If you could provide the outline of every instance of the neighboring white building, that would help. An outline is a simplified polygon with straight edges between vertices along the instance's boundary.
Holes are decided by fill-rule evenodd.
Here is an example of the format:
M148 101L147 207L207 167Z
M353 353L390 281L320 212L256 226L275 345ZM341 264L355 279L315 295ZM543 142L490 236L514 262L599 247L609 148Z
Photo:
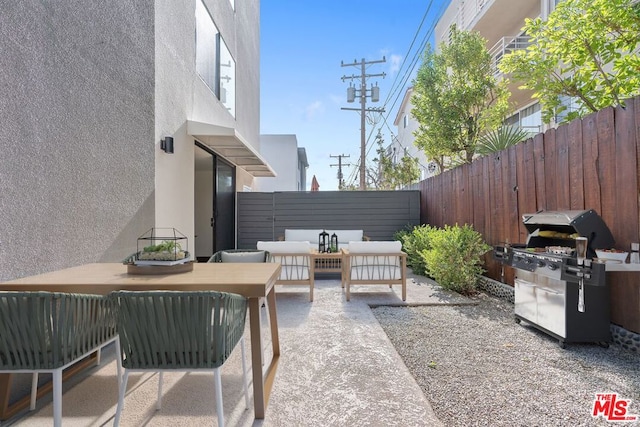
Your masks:
M418 159L418 163L421 173L420 180L425 179L435 174L436 169L434 164L430 164L423 152L414 144L415 138L414 133L419 127L418 122L410 115L413 108L411 101L413 93L413 87L409 87L406 91L394 122L397 129L397 135L392 142L390 149L390 154L394 160L394 163L398 163L405 154Z
M259 0L204 0L83 2L82 8L71 2L56 2L55 7L45 7L39 0L22 0L18 2L4 2L0 16L0 50L3 56L1 77L3 90L0 112L2 122L0 170L0 281L86 263L120 261L136 250L137 237L153 227L174 227L188 237L190 252L203 259L217 250L235 246L235 196L237 189L252 188L254 177L276 175L260 152ZM161 141L172 137L173 154L161 149Z
M284 135L261 135L260 139L261 153L276 173L276 177L255 178L256 184L254 190L264 192L287 191L306 191L306 171L308 167L308 163L305 149L298 147L297 135L289 134Z

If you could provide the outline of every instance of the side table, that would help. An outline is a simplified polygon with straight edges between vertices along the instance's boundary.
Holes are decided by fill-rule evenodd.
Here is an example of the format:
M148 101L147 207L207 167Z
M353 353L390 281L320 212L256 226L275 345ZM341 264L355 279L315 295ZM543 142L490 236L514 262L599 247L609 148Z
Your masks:
M329 252L321 253L316 251L312 252L312 261L315 266L315 272L326 273L340 273L341 277L341 287L345 287L345 277L343 257L344 253L341 248L338 252L330 253Z

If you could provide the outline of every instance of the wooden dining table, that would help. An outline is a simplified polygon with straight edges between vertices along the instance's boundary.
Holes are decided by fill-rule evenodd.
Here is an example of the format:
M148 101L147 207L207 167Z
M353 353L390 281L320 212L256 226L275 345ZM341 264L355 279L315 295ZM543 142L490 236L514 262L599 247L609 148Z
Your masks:
M128 274L127 266L120 263L93 263L0 283L0 291L39 291L64 292L105 295L117 290L145 291L150 290L164 290L187 291L210 290L240 294L248 299L250 327L255 418L263 420L276 373L280 352L275 293L275 283L280 274L281 266L277 263L194 263L192 271L175 274ZM261 299L265 297L268 308L273 354L271 362L263 374L263 347L260 320ZM10 374L1 374L0 379L0 396L7 404L11 383Z

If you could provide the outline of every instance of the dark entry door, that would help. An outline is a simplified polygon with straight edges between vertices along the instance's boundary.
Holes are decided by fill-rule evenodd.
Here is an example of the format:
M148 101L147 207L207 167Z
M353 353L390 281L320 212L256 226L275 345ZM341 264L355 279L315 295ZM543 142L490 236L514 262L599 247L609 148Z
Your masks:
M215 173L214 198L214 251L235 248L235 167L217 156L214 156Z
M199 262L206 262L216 251L235 247L235 167L222 159L204 145L196 142L195 157L195 186L194 190L195 206L195 256Z

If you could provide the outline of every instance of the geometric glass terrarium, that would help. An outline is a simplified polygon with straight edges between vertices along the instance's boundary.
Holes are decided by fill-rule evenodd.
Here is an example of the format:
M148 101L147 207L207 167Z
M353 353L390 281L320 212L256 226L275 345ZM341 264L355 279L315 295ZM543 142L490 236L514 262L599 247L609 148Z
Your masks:
M137 250L134 264L140 265L173 265L189 261L188 240L186 236L174 228L152 228L137 238Z

